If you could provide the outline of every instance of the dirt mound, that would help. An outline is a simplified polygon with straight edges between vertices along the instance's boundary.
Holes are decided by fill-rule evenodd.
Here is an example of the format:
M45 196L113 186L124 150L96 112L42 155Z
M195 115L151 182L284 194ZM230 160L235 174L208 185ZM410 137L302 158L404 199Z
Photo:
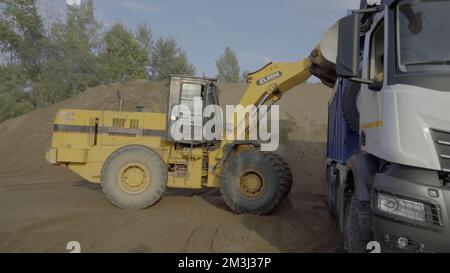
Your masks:
M118 105L117 90L124 96L124 111L134 111L136 106L145 106L144 111L165 112L167 87L166 89L165 83L157 83L146 81L136 81L122 84L103 85L89 89L75 97L57 104L45 109L35 111L28 114L5 122L0 124L0 150L3 154L8 155L7 160L0 161L0 177L7 175L10 176L15 174L19 175L44 174L53 172L60 173L69 173L65 169L53 167L46 163L44 158L46 150L50 145L54 118L59 109L113 110L117 110Z
M92 88L73 98L53 106L0 124L0 151L4 158L0 163L0 252L66 252L66 244L70 241L80 241L83 252L252 252L329 252L338 250L336 223L328 214L323 201L323 178L325 155L327 105L332 91L321 85L302 85L289 92L280 103L281 117L281 146L278 152L287 160L294 172L294 185L290 196L273 215L265 217L232 214L226 207L217 190L188 191L182 190L169 190L160 203L146 210L126 211L115 208L107 201L98 185L90 184L64 168L50 166L45 162L44 154L50 143L53 120L58 109L69 108L104 110L117 110L117 89L123 93L125 101L124 110L134 110L134 106L145 106L145 111L165 112L167 88L164 83L153 83L144 80L123 84L117 84ZM237 104L246 88L245 84L219 85L221 104Z

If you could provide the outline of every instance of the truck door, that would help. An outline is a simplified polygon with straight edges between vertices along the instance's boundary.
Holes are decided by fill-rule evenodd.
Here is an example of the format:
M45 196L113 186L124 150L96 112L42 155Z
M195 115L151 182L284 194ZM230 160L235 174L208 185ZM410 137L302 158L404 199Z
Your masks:
M363 84L361 88L360 101L360 117L361 143L362 149L375 155L379 155L380 149L380 144L381 129L383 125L382 115L383 89L385 85L386 57L385 50L386 46L385 39L386 26L384 17L380 17L373 25L371 30L366 36L364 54L363 77L374 81L378 84L371 85Z

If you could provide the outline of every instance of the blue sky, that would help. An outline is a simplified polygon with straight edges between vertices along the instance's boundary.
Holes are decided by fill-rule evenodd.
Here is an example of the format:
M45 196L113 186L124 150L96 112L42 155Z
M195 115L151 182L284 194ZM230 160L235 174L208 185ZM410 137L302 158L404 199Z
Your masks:
M97 15L106 27L116 20L122 21L131 29L135 29L141 22L146 21L151 25L155 36L173 36L187 53L190 62L194 64L200 75L204 73L208 76L216 76L215 61L227 45L237 53L242 70L254 71L270 61L295 61L306 57L319 41L322 35L336 20L345 15L347 10L358 8L360 0L127 0L94 0ZM65 9L65 0L39 0L41 4L41 10L44 16L48 7L61 12Z

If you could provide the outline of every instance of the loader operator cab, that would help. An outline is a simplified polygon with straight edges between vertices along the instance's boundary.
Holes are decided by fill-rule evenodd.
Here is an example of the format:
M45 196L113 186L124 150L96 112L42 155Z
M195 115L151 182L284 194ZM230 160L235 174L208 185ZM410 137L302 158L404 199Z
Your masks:
M216 141L210 141L204 138L202 131L205 124L212 119L217 119L221 118L214 113L207 113L207 117L203 116L204 111L207 106L220 106L219 102L216 85L217 80L204 78L179 76L170 76L169 90L167 130L167 141L172 142L189 145L199 145L208 144L217 145ZM184 124L190 128L189 132L186 136L186 127L177 127L177 123L179 125ZM212 128L218 130L222 128Z

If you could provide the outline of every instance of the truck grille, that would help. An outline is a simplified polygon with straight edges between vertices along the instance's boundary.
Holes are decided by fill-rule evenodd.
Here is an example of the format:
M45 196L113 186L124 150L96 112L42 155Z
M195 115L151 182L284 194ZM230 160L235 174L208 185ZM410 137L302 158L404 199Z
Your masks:
M446 172L450 172L450 132L444 132L446 131L432 129L431 132L436 148L440 161L442 170Z

